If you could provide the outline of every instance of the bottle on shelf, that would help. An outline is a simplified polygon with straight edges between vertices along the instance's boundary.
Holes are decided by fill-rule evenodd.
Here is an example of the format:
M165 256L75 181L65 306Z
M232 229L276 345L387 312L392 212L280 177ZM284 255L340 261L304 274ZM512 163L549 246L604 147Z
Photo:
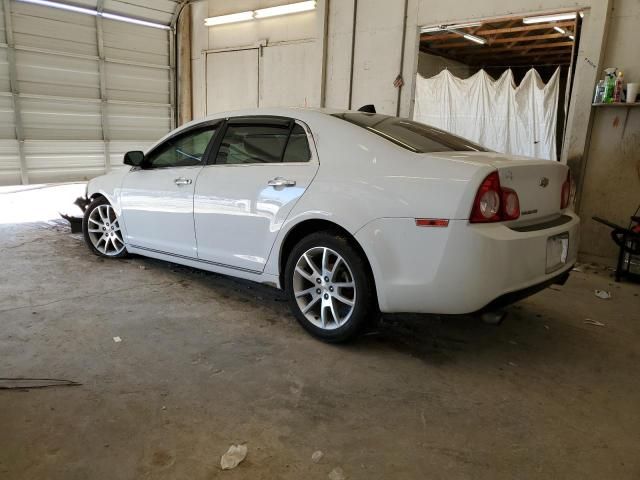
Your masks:
M615 85L614 89L613 102L618 103L622 102L623 84L624 82L623 73L621 70L618 74L616 78Z
M605 87L605 81L601 79L602 80L599 80L596 86L595 93L593 101L594 104L598 104L603 102L603 99Z
M616 68L606 68L605 71L605 77L604 84L605 82L605 87L603 95L602 103L612 103L613 101L616 79Z

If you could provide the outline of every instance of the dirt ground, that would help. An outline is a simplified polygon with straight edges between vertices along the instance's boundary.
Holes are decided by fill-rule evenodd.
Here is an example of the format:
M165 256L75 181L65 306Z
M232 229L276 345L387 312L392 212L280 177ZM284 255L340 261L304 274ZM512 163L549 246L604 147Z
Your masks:
M60 222L0 223L0 377L55 378L77 381L81 386L25 390L0 390L0 479L325 479L338 467L347 479L640 479L640 285L612 283L609 270L582 265L565 286L546 290L509 308L509 316L501 326L487 326L471 318L410 316L386 318L376 331L347 346L328 346L306 335L289 313L282 295L274 289L139 257L109 262L96 257ZM235 470L221 471L219 459L231 444L246 443L249 455ZM605 301L594 296L594 289L610 290L612 298ZM310 459L317 449L325 453L318 464ZM586 318L604 325L585 323Z

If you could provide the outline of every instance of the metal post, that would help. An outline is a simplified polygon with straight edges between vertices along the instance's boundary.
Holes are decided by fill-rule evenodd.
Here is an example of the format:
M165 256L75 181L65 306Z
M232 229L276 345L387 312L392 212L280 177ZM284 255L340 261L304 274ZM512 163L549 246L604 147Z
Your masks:
M11 8L9 0L3 0L3 7L6 37L7 41L7 51L9 72L10 88L12 96L14 114L15 134L18 145L21 178L22 184L29 184L26 160L24 149L24 139L22 117L21 107L17 77L15 47L13 32Z
M104 148L104 165L105 173L109 171L111 167L110 152L110 136L108 110L108 97L106 83L106 67L104 47L103 18L101 15L96 15L96 28L99 71L99 84L101 104L100 103L101 119L101 125ZM97 10L100 14L103 10L104 4L104 0L97 0Z
M171 128L172 130L176 128L176 112L177 108L176 97L177 97L176 92L177 87L176 78L176 27L172 26L170 30L168 30L169 40L169 53L170 75L170 80L169 84L170 92L170 101L171 109L170 107Z
M186 6L192 2L192 0L180 0L176 7L170 23L169 38L170 87L171 123L171 129L177 128L177 121L181 116L178 101L180 97L178 90L179 88L177 79L178 53L177 43L178 25L181 15ZM191 62L190 57L186 61Z

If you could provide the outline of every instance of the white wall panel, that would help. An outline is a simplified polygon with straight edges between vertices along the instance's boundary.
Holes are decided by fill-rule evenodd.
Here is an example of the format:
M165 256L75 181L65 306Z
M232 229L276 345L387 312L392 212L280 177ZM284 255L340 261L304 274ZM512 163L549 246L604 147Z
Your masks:
M2 7L0 7L0 43L6 43L6 35L5 26L4 13L2 9Z
M139 18L164 24L169 24L176 8L176 2L171 0L105 0L104 5L105 12L107 11L129 16Z
M110 135L112 140L140 140L145 142L158 140L170 130L170 107L164 106L128 105L109 104L108 108L109 116L109 127Z
M59 140L65 139L72 140L102 140L100 103L69 99L57 100L42 98L34 98L22 97L21 102L24 134L26 139Z
M13 100L11 95L4 94L0 96L0 140L8 139L15 140L15 126L13 106Z
M12 92L10 81L9 51L1 3L0 8L0 184L15 184L21 181L21 158L16 139L16 117L22 121L21 137L24 141L24 163L29 183L86 179L103 173L108 165L120 166L126 150L146 149L171 129L169 49L170 31L103 19L103 57L98 48L98 23L96 17L43 6L28 4L11 0L11 21L14 37L17 84ZM105 0L104 11L169 24L177 4L174 0ZM74 4L96 9L97 0L75 0ZM14 112L14 95L19 97L20 110ZM100 62L104 60L104 77L100 75Z
M98 64L97 60L93 60L26 51L16 51L18 89L22 93L95 99L99 98L99 85Z
M16 45L24 47L28 47L97 56L97 44L95 28L95 18L89 15L75 13L42 6L21 3L13 1L11 5L13 10L12 20Z
M110 100L125 100L138 102L159 103L167 104L171 101L169 97L170 73L169 69L165 69L136 66L113 63L107 63L106 68L106 77L107 95Z
M6 48L0 48L0 92L10 92L9 69L7 54L8 52Z
M104 32L105 56L109 59L127 60L141 63L165 66L169 65L169 31L152 28L144 27L117 21L103 20Z
M317 76L312 63L306 61L307 58L312 58L315 51L315 42L295 43L264 47L260 63L261 67L260 78L260 107L286 106L291 107L308 107L314 105L317 92Z
M29 172L30 183L40 183L76 180L84 180L103 173L104 169L104 143L99 141L90 142L73 140L75 141L25 141L25 151L26 161Z
M18 149L18 142L15 140L0 140L0 185L12 185L19 184L21 179L20 172L20 163Z

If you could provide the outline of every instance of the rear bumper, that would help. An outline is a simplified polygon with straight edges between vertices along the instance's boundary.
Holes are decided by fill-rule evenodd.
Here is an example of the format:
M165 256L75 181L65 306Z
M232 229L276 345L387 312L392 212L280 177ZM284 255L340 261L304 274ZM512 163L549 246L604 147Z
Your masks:
M497 298L492 301L479 311L479 313L496 310L500 309L524 299L541 291L555 284L564 285L569 278L570 272L567 271L551 279L535 285L516 291L505 294Z
M380 309L386 313L420 313L465 314L482 310L497 303L499 298L515 298L516 291L525 296L534 293L535 287L543 288L571 269L577 258L579 238L579 219L574 213L565 213L572 219L562 225L531 231L516 231L502 224L471 225L465 220L451 220L447 228L416 227L413 219L395 218L380 219L370 223L355 234L371 264L375 279ZM546 273L547 238L564 233L569 234L569 247L566 260L562 267Z

